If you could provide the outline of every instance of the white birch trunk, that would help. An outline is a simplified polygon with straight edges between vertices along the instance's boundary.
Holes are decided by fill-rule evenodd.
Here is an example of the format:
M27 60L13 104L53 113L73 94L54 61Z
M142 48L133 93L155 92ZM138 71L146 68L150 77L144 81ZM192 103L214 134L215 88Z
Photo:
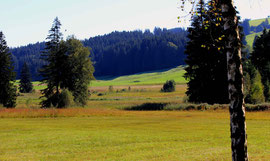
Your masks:
M240 36L238 26L238 19L236 15L236 11L233 4L232 0L220 0L224 23L224 29L227 40L225 48L226 48L227 60L228 75L229 89L229 95L230 105L229 109L230 113L230 122L231 138L232 160L235 161L248 161L247 146L247 139L245 117L245 108L243 90L243 75L241 59L241 48L240 41L241 43Z

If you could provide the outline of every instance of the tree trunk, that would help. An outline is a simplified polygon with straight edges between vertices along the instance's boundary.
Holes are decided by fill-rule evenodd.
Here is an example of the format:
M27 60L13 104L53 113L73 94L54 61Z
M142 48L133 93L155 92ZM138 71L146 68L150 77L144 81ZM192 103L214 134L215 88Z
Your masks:
M229 106L230 116L231 143L232 155L232 161L248 161L247 146L246 124L245 122L245 108L243 90L243 75L241 59L241 43L238 26L238 19L236 15L236 11L233 4L232 0L220 0L224 24L225 37L227 38L226 46L227 62L229 90L230 108Z

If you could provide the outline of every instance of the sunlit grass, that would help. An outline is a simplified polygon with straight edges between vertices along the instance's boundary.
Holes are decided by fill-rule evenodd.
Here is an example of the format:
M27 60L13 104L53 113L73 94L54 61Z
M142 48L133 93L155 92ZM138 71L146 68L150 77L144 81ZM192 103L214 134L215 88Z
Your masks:
M0 119L0 152L0 160L231 160L229 122L229 116L228 111L214 111L202 112L194 111L174 112L162 111L140 112L113 110L91 109L80 109L88 115L84 117L32 118L5 118ZM270 135L269 131L270 127L270 112L257 112L255 113L247 113L248 139L248 147L250 160L267 160L270 156L270 150L269 143ZM79 109L63 109L73 113Z
M107 86L114 85L112 86L127 85L147 85L164 84L167 80L171 80L173 79L178 84L182 84L186 83L186 81L183 76L183 75L185 72L183 69L183 67L177 67L179 68L174 68L169 70L157 71L150 72L146 73L136 74L127 76L123 76L115 78L106 78L106 80L102 80L92 81L91 86L95 86L93 87L100 86Z
M257 26L261 24L261 23L265 21L265 17L264 19L260 19L252 20L249 22L250 26ZM268 21L270 21L270 18L268 18Z

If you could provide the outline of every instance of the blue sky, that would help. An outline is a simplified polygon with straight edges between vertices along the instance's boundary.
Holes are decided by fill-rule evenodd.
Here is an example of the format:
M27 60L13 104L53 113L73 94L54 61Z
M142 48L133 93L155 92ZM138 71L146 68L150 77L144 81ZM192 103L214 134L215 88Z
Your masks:
M14 47L45 40L54 18L58 16L62 24L62 30L65 37L69 35L74 34L78 39L83 39L112 32L116 30L119 31L127 30L125 31L140 29L152 29L156 26L169 28L182 27L188 25L186 24L177 22L177 18L181 13L177 7L180 0L0 0L1 7L0 8L0 30L4 32L9 46ZM244 18L253 18L251 19L263 18L270 15L270 0L234 0L237 6L241 16Z

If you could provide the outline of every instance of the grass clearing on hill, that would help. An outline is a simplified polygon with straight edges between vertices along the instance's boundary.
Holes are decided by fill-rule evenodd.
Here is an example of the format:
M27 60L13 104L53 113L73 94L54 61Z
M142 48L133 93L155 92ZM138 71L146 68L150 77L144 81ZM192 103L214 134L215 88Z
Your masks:
M181 112L157 111L140 112L136 111L119 111L103 110L103 112L85 117L36 118L0 118L0 152L0 160L231 160L229 121L229 111L185 111ZM269 131L270 127L270 117L269 112L257 112L253 113L247 113L247 118L248 148L250 160L267 160L270 156L270 149L269 145L270 135Z
M175 68L166 70L156 71L142 73L131 75L126 76L122 76L115 78L102 78L95 81L92 81L91 86L95 87L102 86L107 86L114 85L112 86L129 85L151 85L162 84L166 82L167 80L171 80L173 79L178 84L182 84L186 83L186 81L183 76L184 72L185 74L185 69L184 71L183 67L179 67Z
M178 84L183 84L187 83L187 82L183 76L185 72L184 67L180 66L175 68L162 70L145 72L136 74L117 77L108 77L110 76L104 77L99 77L95 80L91 81L90 85L88 86L93 87L98 87L111 86L109 85L116 86L126 86L153 85L159 85L163 84L168 80L174 80ZM41 84L41 82L35 81L33 84L35 90L41 90L47 87L45 84ZM19 84L19 80L17 80L15 84L18 86Z
M264 19L257 19L249 21L250 26L257 26L261 24L261 23L265 21L266 18L262 18ZM268 18L268 21L270 21L270 18Z

